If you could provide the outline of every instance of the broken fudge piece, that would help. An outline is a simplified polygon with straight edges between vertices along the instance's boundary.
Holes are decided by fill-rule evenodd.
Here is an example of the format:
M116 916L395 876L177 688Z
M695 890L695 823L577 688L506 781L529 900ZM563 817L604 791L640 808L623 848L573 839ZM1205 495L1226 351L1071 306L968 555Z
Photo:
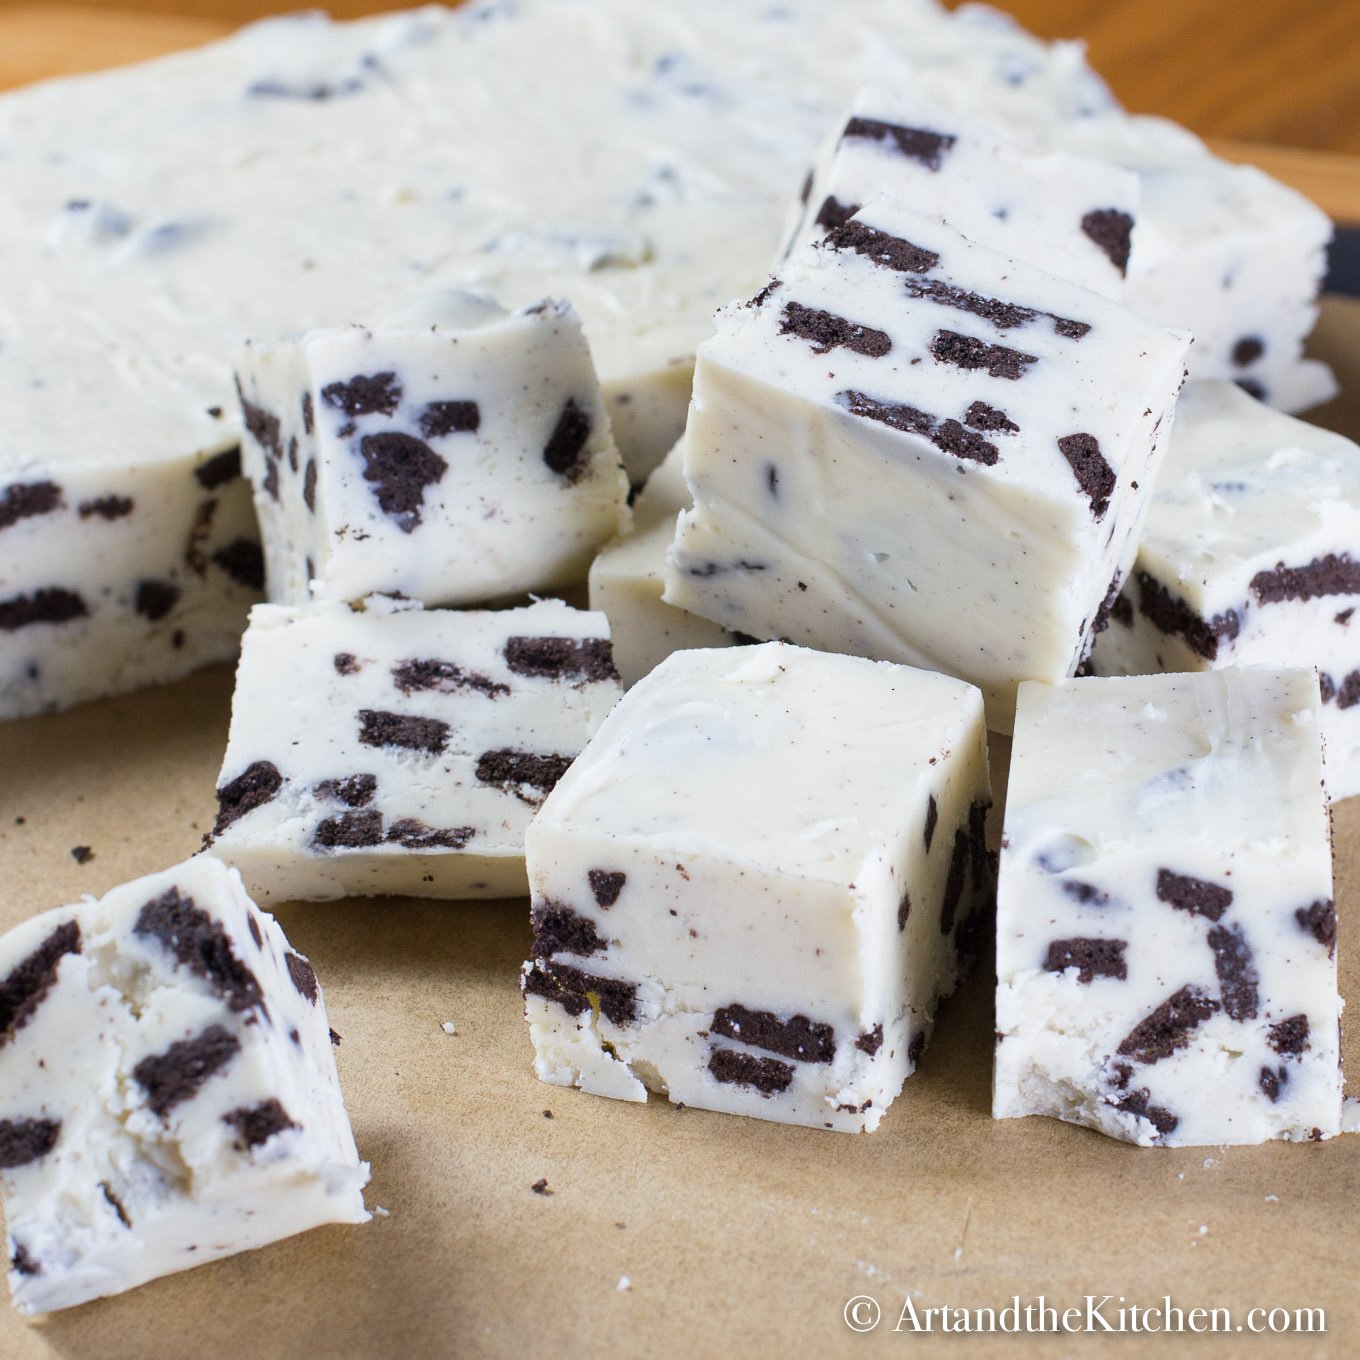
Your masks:
M1335 907L1315 672L1235 667L1192 675L1079 679L1061 687L1022 685L1013 747L998 895L995 1117L1047 1114L1143 1145L1224 1144L1332 1136L1341 1119Z
M727 646L736 639L718 624L663 602L665 558L674 535L676 516L691 504L683 476L681 447L677 445L650 477L633 504L633 530L601 550L592 563L588 577L591 608L608 616L615 662L624 686L631 686L677 649Z
M1189 384L1178 406L1176 424L1132 571L1091 654L1092 671L1103 675L1199 670L1238 663L1317 666L1320 673L1329 796L1336 800L1360 792L1360 624L1354 617L1360 594L1360 479L1360 451L1352 440L1271 410L1227 382Z
M396 593L431 604L471 604L583 582L593 551L627 525L627 484L581 325L568 305L543 301L510 314L477 295L452 293L418 300L380 325L311 332L298 340L248 346L237 373L246 434L243 451L262 527L270 598L284 604L349 601L377 592Z
M718 336L701 347L685 444L685 474L696 505L680 517L666 573L666 601L738 631L946 671L981 686L995 730L1008 731L1017 683L1028 678L1060 680L1080 665L1116 580L1129 569L1181 383L1188 337L1156 328L1114 302L970 242L944 224L882 199L798 253L756 298L720 313Z
M675 652L629 692L547 800L526 834L535 941L522 983L540 1079L637 1102L651 1089L686 1105L844 1131L873 1130L920 1058L940 1000L951 992L990 924L993 869L983 830L990 798L981 696L973 687L938 674L773 643L750 647Z
M362 1194L369 1168L359 1160L341 1095L322 993L310 962L291 949L278 923L251 903L236 873L208 855L32 919L0 939L0 1187L8 1232L11 1299L26 1314L65 1308L325 1224L366 1222Z
M549 601L505 611L428 611L374 599L358 612L348 606L256 606L242 647L229 739L217 791L219 813L209 840L217 854L239 868L251 893L262 901L386 894L444 898L512 896L524 892L524 831L532 815L620 695L605 617Z
M790 236L790 247L821 239L886 190L921 214L942 218L968 238L1114 299L1122 296L1139 194L1138 178L1131 172L1103 162L1059 152L1033 154L999 130L934 100L916 86L892 91L862 90L819 160Z

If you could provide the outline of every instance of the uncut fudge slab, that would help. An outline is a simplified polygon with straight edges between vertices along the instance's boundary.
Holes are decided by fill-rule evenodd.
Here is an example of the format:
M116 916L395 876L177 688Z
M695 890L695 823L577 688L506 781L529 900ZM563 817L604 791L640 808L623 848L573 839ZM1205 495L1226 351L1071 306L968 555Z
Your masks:
M1063 687L1022 685L1013 746L998 892L995 1116L1042 1114L1079 1123L1126 1141L1167 1146L1328 1137L1340 1131L1342 1101L1332 868L1315 673L1310 669L1229 668L1192 675L1078 679Z
M155 633L135 607L138 582L165 583L196 529L197 466L240 442L230 368L244 340L352 324L437 287L479 287L514 308L546 296L570 298L582 317L609 399L616 436L639 482L681 433L695 347L709 332L713 308L758 286L777 243L788 200L836 113L863 81L897 84L907 52L923 47L967 84L995 84L999 98L1076 116L1111 103L1074 44L1048 47L1020 31L949 17L925 0L791 0L776 7L696 0L679 10L624 0L499 0L334 25L315 12L260 23L223 42L129 69L49 83L0 97L0 297L4 298L0 406L0 524L24 509L23 525L0 528L0 716L30 712L165 678L232 652L244 607L209 565L210 592L198 593L195 574L178 581L185 620ZM213 544L241 574L254 535L229 525L220 504ZM134 501L133 515L75 523L82 503ZM563 79L563 54L590 79ZM146 610L161 611L165 593L145 597ZM230 493L248 516L245 486ZM533 89L529 104L506 95Z
M605 1096L641 1102L649 1089L691 1106L840 1131L873 1130L917 1063L937 1012L990 928L994 868L983 830L990 799L981 695L971 686L937 674L773 643L750 647L676 652L628 693L536 815L526 836L535 942L522 979L539 1078Z
M270 600L280 603L357 600L376 592L398 594L430 604L465 605L581 583L596 549L626 526L628 486L580 322L568 304L544 300L509 314L485 297L448 292L417 300L380 325L315 331L298 339L248 345L237 366L237 382L245 429L243 453L263 534Z
M218 856L238 867L258 901L322 900L361 895L484 898L520 895L525 891L524 834L530 817L622 693L613 665L607 619L551 600L505 611L426 611L373 600L360 613L344 605L256 606L243 643L228 743L217 791L219 814L207 841Z
M115 888L104 896L37 916L0 939L0 1189L8 1231L11 1299L23 1313L47 1312L123 1291L150 1280L329 1223L366 1222L362 1193L369 1169L358 1157L339 1086L323 997L312 964L291 949L279 925L249 900L236 873L207 855Z
M1137 175L1106 163L1060 152L1035 154L988 124L946 107L916 87L892 91L866 90L858 95L819 159L790 235L790 248L822 238L879 193L890 192L919 213L942 218L968 238L1114 299L1122 297L1139 195Z
M631 686L673 652L681 649L722 647L735 641L734 635L708 620L663 602L665 558L673 538L676 516L691 504L682 469L682 449L678 444L649 478L633 505L633 531L605 547L593 560L589 574L590 608L608 615L615 663L624 686Z
M1271 410L1228 383L1189 383L1178 406L1176 425L1141 540L1135 569L1127 580L1091 655L1092 670L1101 675L1201 670L1240 663L1286 665L1315 664L1320 673L1328 794L1337 800L1360 792L1360 581L1360 448L1342 436Z
M946 671L982 687L994 730L1008 731L1018 681L1068 677L1081 663L1117 580L1129 568L1180 388L1188 337L1150 325L1119 304L970 242L946 225L884 198L787 260L781 274L748 303L723 310L717 336L700 348L685 444L685 474L696 505L680 516L667 568L665 600L734 630Z

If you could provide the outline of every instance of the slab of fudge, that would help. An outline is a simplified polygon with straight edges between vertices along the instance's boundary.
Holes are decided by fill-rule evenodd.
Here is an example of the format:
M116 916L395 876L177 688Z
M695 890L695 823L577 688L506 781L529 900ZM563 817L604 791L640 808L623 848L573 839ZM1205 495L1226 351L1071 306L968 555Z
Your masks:
M251 903L236 873L208 855L36 917L0 938L0 1190L8 1233L11 1300L24 1313L45 1313L127 1290L161 1276L276 1241L322 1224L363 1222L368 1166L359 1159L341 1095L323 997L311 963L291 948L278 923Z
M970 239L1114 299L1122 296L1138 202L1139 184L1136 174L1105 162L1059 152L1036 155L998 129L930 97L917 86L861 91L819 158L805 199L799 206L790 235L791 248L820 239L850 218L866 202L887 191L917 212L941 218Z
M606 617L550 601L502 611L428 611L373 598L359 612L345 605L256 606L243 642L228 745L217 787L218 817L208 840L216 854L239 869L249 890L259 901L318 900L367 895L464 898L516 896L525 891L524 832L534 812L620 696Z
M1332 866L1315 671L1231 666L1193 675L1078 679L1063 687L1022 685L1012 755L998 892L995 1117L1047 1114L1141 1145L1225 1144L1326 1138L1340 1131L1342 1096Z
M676 517L692 504L683 478L681 446L677 445L649 478L633 504L633 526L631 532L605 547L593 560L589 574L590 607L608 616L615 664L625 687L633 685L674 651L689 648L712 648L733 644L735 636L709 620L663 602L665 558L673 538Z
M270 600L280 603L345 602L383 591L434 604L468 605L582 583L594 552L628 524L627 484L580 322L568 304L544 300L510 314L483 296L451 292L418 300L377 326L313 331L298 339L248 345L238 365L237 380L246 429L243 452L263 533Z
M738 648L676 652L630 690L535 816L526 836L535 941L522 984L540 1079L634 1102L653 1090L686 1105L841 1131L873 1130L919 1060L941 999L950 993L991 925L993 870L983 827L990 800L981 695L973 687L939 674L773 643Z
M701 347L685 444L685 475L696 505L680 517L667 568L665 600L735 631L946 671L983 688L994 730L1008 731L1017 683L1025 679L1059 680L1076 670L1132 556L1170 427L1189 337L1153 326L1112 301L969 241L945 224L883 198L795 255L759 295L720 313L718 335Z
M1360 793L1360 619L1353 624L1360 594L1360 448L1344 437L1271 410L1229 383L1189 383L1181 399L1168 455L1160 473L1136 561L1091 655L1091 670L1101 675L1203 670L1237 664L1316 665L1320 673L1328 791L1334 800Z

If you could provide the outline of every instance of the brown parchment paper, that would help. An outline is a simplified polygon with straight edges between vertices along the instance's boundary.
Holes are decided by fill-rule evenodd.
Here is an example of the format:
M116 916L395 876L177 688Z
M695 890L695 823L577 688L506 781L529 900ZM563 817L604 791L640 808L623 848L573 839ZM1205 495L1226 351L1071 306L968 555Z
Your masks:
M1359 1138L1347 1135L1324 1144L1144 1151L1048 1120L994 1122L988 1113L992 1030L990 976L975 976L948 1005L920 1068L875 1135L842 1136L669 1106L619 1104L536 1082L516 982L530 940L525 902L471 905L370 901L285 907L278 914L293 942L314 960L341 1045L339 1067L361 1153L372 1162L371 1225L324 1229L31 1324L0 1304L0 1358L136 1360L487 1356L972 1355L1360 1356ZM219 667L176 685L0 727L0 926L188 857L207 823L229 716L231 671ZM904 1304L1002 1308L1014 1296L1079 1306L1086 1295L1233 1309L1235 1323L1252 1307L1324 1308L1325 1336L967 1336L894 1332ZM1360 799L1336 809L1342 993L1360 997ZM1327 424L1360 433L1360 303L1329 300L1315 348L1336 363L1353 398L1321 413ZM842 1317L848 1299L875 1298L884 1319L871 1334L853 1334ZM1360 1071L1359 1025L1344 1046L1350 1069ZM78 844L95 850L83 867L69 853Z

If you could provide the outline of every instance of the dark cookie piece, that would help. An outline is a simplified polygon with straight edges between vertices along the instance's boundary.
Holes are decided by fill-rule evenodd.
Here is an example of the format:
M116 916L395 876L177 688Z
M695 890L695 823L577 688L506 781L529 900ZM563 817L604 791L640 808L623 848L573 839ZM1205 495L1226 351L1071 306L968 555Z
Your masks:
M618 899L626 882L626 874L621 871L608 871L600 869L590 869L587 875L588 882L595 900L602 909L608 909L614 906Z
M40 624L60 624L88 616L89 610L83 598L77 593L61 587L50 587L37 590L31 594L22 594L0 601L0 631L13 632L25 627Z
M767 1096L784 1090L793 1082L794 1070L791 1065L777 1059L758 1056L725 1048L715 1048L711 1054L708 1069L717 1082L750 1086Z
M1118 1047L1118 1054L1146 1064L1154 1063L1187 1046L1194 1029L1218 1011L1220 1005L1192 984L1180 989L1136 1025Z
M318 472L316 459L309 459L306 465L303 481L303 496L304 502L309 512L315 513L316 491Z
M265 567L262 549L259 543L251 540L239 538L212 553L212 561L233 580L244 588L258 592L265 588Z
M953 846L940 913L940 932L948 935L954 927L957 911L964 889L971 853L971 842L967 827L961 827L955 831Z
M1220 641L1236 639L1240 630L1240 620L1236 611L1230 610L1205 621L1182 599L1173 595L1144 570L1137 570L1135 578L1139 593L1139 612L1164 634L1179 636L1195 654L1210 662L1217 659Z
M440 481L447 470L448 463L426 443L410 435L397 431L362 436L358 449L365 465L364 479L374 485L376 497L382 512L393 519L404 533L411 533L421 524L425 488Z
M567 953L585 957L608 949L608 941L598 934L593 921L560 902L549 900L537 906L531 911L531 922L535 937L531 952L534 958L547 958L559 953Z
M197 505L184 548L184 563L200 578L206 575L209 560L206 551L206 545L210 538L218 503L216 498L210 497Z
M1250 582L1250 590L1261 605L1289 601L1306 601L1324 596L1360 594L1360 563L1352 559L1349 554L1328 554L1300 567L1287 567L1281 562L1272 570L1257 573Z
M939 330L931 342L930 352L937 361L968 371L985 370L994 378L1017 380L1024 376L1025 369L1038 361L1038 357L1008 347L986 343L973 337L946 330Z
M972 402L964 416L964 424L981 431L999 433L1019 433L1020 427L1009 418L1005 412L979 400Z
M1346 709L1360 702L1360 671L1354 671L1345 676L1336 693L1336 701L1339 708Z
M723 563L712 561L690 565L683 569L686 574L701 579L708 579L734 571L755 572L767 570L767 564L740 559L733 563Z
M1228 927L1216 924L1208 933L1207 939L1214 956L1215 970L1219 980L1223 1008L1230 1018L1240 1022L1257 1016L1259 1008L1259 978L1254 966L1253 953L1240 926Z
M569 398L564 404L543 451L543 460L549 469L570 483L578 481L588 468L587 447L593 428L590 416L578 406L574 399Z
M15 1273L30 1277L42 1274L42 1268L40 1263L32 1257L23 1244L11 1239L12 1247L11 1268Z
M95 854L92 848L87 845L79 845L72 848L70 852L72 857L78 865L84 866L90 862L95 858Z
M319 985L314 968L306 957L290 951L284 958L290 978L298 992L313 1005L317 1004L319 997Z
M346 676L357 673L360 668L360 664L354 654L346 652L335 653L333 660L334 668L338 674Z
M23 519L50 513L62 506L62 493L60 487L48 480L30 483L18 483L9 485L0 496L0 532Z
M1132 628L1134 620L1134 608L1131 600L1126 593L1121 593L1112 604L1110 613L1113 620L1117 622L1124 628Z
M218 815L211 834L214 838L241 817L272 800L283 785L283 778L277 767L270 761L255 761L242 774L217 789Z
M825 247L836 250L850 250L889 270L908 273L926 273L939 263L939 254L855 220L850 220L830 231L824 240Z
M1337 920L1335 906L1333 900L1320 900L1314 902L1305 908L1300 908L1295 911L1295 918L1300 928L1309 933L1321 944L1327 948L1330 957L1335 951Z
M241 453L239 446L235 446L208 458L194 469L194 477L205 490L214 490L240 478L242 474Z
M1103 518L1116 485L1116 474L1102 454L1097 439L1088 433L1078 433L1058 438L1058 448L1071 468L1079 486L1090 502L1093 515L1098 522Z
M313 834L313 845L323 849L354 849L382 845L384 838L383 814L377 809L365 809L340 814L320 820Z
M263 949L263 938L257 918L255 914L251 912L247 919L248 930L257 949Z
M878 1023L870 1030L862 1033L855 1039L855 1047L871 1057L877 1054L882 1045L884 1036L882 1023Z
M386 835L387 842L399 844L409 850L429 850L440 849L463 850L476 833L475 827L434 828L417 818L403 818L393 822Z
M313 435L315 427L315 414L313 398L310 389L302 394L300 405L304 431L308 435Z
M438 719L363 709L357 713L361 727L359 739L362 744L374 747L391 747L438 754L445 749L450 731L450 725Z
M782 285L782 280L772 277L769 282L756 293L744 306L748 308L760 308Z
M622 1027L635 1022L637 1015L637 988L635 984L621 980L600 977L566 965L540 962L530 968L523 981L523 991L561 1005L572 1017L594 1007L614 1024Z
M561 637L532 637L516 636L508 639L504 648L505 661L512 673L523 676L561 680L583 680L591 682L615 681L620 678L613 662L612 645L610 639Z
M364 88L364 83L355 76L332 83L303 81L291 82L270 78L257 80L247 87L247 94L256 98L274 98L314 102L323 102L335 98L357 93Z
M425 439L441 438L456 433L474 433L480 428L480 410L477 402L469 400L446 400L429 403L421 412L418 418L418 425Z
M399 691L405 694L420 691L435 691L446 694L464 690L473 690L493 699L510 693L510 686L478 674L465 671L454 663L435 659L415 659L403 662L392 669L392 677Z
M1160 1136L1173 1132L1179 1123L1179 1118L1164 1107L1151 1105L1150 1094L1146 1087L1130 1092L1114 1103L1116 1108L1121 1111L1131 1113L1149 1121Z
M362 773L346 777L322 781L315 786L314 792L319 797L341 802L350 807L355 808L367 805L375 795L377 787L377 777L370 773Z
M321 396L324 403L351 418L372 414L393 415L401 402L403 388L395 373L389 371L371 375L359 375L346 382L333 382L322 389Z
M159 941L183 968L206 981L214 993L234 1012L247 1010L263 1003L263 993L257 978L236 955L225 929L190 898L173 886L159 897L143 905L134 927L134 935Z
M280 420L277 416L248 400L238 382L237 389L243 415L243 423L248 434L255 439L267 455L267 461L271 464L282 458L283 452Z
M780 334L792 334L810 342L814 353L821 355L841 347L871 358L883 357L892 350L892 339L883 331L863 326L824 310L808 307L796 302L785 304L780 326Z
M1277 1103L1283 1088L1288 1082L1288 1069L1282 1065L1276 1068L1261 1067L1258 1078L1258 1086L1272 1103Z
M125 1228L131 1229L132 1224L124 1204L112 1188L107 1182L100 1182L99 1187L104 1198Z
M299 1124L293 1121L276 1098L272 1098L252 1107L238 1107L222 1117L223 1122L236 1132L234 1144L239 1151L246 1151L262 1145L277 1134L286 1130L300 1128Z
M0 1120L0 1169L7 1170L30 1164L48 1155L56 1145L61 1129L61 1122L57 1120L20 1118L15 1120Z
M1097 610L1090 626L1089 635L1091 639L1107 630L1119 599L1122 582L1122 570L1116 569L1110 585Z
M813 1021L800 1013L785 1019L771 1012L752 1010L738 1003L716 1010L711 1030L719 1035L799 1061L824 1063L833 1061L835 1053L834 1029L831 1025Z
M931 170L939 171L945 157L957 139L953 135L937 133L926 129L912 128L876 119L855 116L848 121L842 135L842 139L856 138L888 143L900 154L917 161Z
M58 925L32 953L22 960L0 984L0 1048L9 1042L30 1020L55 982L61 961L67 954L80 954L82 945L80 929L75 920Z
M841 202L833 196L827 196L821 204L814 220L816 225L830 231L844 225L859 209L861 205Z
M135 507L131 498L114 495L109 495L81 502L78 508L79 517L83 520L93 517L113 521L130 515Z
M1082 984L1091 984L1096 976L1127 980L1127 968L1125 953L1128 944L1126 940L1082 937L1052 941L1048 947L1043 966L1045 970L1057 973L1074 968L1078 970L1077 981Z
M956 420L938 421L936 417L908 405L886 403L855 390L846 390L836 394L834 400L855 416L887 425L892 428L925 437L937 448L956 457L994 466L1000 454L996 446L977 433L967 430Z
M1324 704L1331 702L1336 696L1336 686L1334 680L1325 672L1319 672L1319 690L1321 699Z
M983 318L1001 330L1023 327L1042 317L1052 321L1056 333L1066 338L1080 340L1091 330L1089 324L1000 299L988 297L940 280L910 278L903 281L904 290L909 297L930 301L937 305L963 311Z
M1113 208L1086 212L1081 221L1081 230L1110 260L1122 276L1126 275L1134 220L1128 213Z
M924 842L926 853L930 851L938 821L938 808L937 801L934 795L930 794L928 798L927 810L924 825Z
M504 748L483 753L478 760L475 772L479 782L498 787L532 805L540 803L566 772L575 757L562 754L540 754ZM531 795L524 792L526 787L534 791Z
M134 598L134 611L151 622L156 622L167 616L173 609L181 597L180 587L168 582L144 580L138 583Z
M132 1075L146 1094L146 1105L164 1121L174 1107L195 1095L210 1078L229 1064L240 1050L239 1040L222 1025L211 1025L194 1038L172 1043L165 1052L147 1057L137 1064Z
M897 923L899 932L904 931L908 922L911 908L910 892L905 890L898 904L897 915Z
M1159 900L1179 909L1217 922L1232 903L1233 895L1229 889L1205 880L1175 873L1162 867L1157 874L1156 895Z
M1239 367L1249 366L1263 355L1265 351L1265 344L1258 336L1247 336L1238 340L1234 346L1231 355L1233 363Z
M970 867L974 887L979 893L994 891L999 859L997 854L988 850L986 839L986 821L990 806L989 802L976 801L970 806L968 820Z
M1306 1015L1300 1013L1270 1026L1267 1032L1267 1043L1275 1052L1284 1056L1298 1056L1308 1048L1310 1027Z

